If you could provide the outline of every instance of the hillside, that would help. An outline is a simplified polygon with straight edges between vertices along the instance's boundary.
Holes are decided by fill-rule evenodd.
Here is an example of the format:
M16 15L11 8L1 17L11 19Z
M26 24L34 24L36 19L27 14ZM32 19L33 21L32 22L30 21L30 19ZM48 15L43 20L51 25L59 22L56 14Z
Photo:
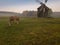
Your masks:
M21 17L37 17L37 12L35 11L23 11L23 13L20 13L12 12L0 11L0 16L8 16L17 15ZM60 12L53 12L53 14L51 16L55 18L60 18Z
M60 12L54 12L52 15L52 17L59 18L60 18Z
M13 12L1 11L0 12L0 16L9 16L18 15L22 15L19 13Z

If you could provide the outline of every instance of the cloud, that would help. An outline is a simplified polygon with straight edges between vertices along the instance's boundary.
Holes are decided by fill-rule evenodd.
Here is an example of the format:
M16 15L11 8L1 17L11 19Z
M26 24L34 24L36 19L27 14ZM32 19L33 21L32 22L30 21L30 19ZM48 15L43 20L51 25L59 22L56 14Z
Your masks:
M9 1L5 0L1 0L3 1L0 1L0 11L10 11L15 12L19 12L19 13L24 11L25 10L35 10L36 12L37 8L41 5L33 0L7 0ZM46 5L52 9L54 11L60 11L60 5L59 7L60 1L60 0L48 0L48 3ZM4 3L4 1L5 1L5 2Z
M8 7L3 7L3 8L0 8L0 11L13 11L13 12L22 12L26 10L37 10L38 5L34 4L32 5L32 4L28 4L28 5L21 5L20 7L18 4L17 6L8 6ZM34 5L34 6L33 6Z
M55 11L59 11L60 13L60 4L59 6L60 2L60 1L56 0L58 1L55 0L54 2L47 3L48 8L49 6L55 13Z

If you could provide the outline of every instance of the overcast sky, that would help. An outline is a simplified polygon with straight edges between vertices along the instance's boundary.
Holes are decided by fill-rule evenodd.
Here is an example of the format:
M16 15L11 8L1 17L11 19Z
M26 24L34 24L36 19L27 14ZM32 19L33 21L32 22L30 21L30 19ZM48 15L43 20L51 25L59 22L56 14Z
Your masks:
M41 5L34 0L0 0L0 11L12 11L12 12L19 12L19 13L25 10L35 10L36 11L38 7ZM50 7L53 11L60 11L60 0L48 0L47 4L46 4L48 7ZM42 1L42 0L41 1ZM44 0L43 0L44 1Z

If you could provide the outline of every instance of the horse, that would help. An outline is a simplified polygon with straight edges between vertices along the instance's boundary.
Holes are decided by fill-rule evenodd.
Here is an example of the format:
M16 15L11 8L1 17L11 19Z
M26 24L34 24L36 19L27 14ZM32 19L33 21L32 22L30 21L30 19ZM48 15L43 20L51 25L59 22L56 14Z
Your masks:
M11 24L14 23L19 24L19 17L17 16L10 16L9 19L9 26L13 25Z

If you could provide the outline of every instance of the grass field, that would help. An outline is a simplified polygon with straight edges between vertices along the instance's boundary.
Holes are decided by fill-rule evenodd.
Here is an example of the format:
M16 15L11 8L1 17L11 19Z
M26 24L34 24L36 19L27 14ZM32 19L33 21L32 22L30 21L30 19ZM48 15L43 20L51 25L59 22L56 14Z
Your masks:
M0 45L60 45L60 19L56 18L20 18L20 24L16 25L18 24L13 24L10 28L8 25L8 18L1 18L0 21Z

